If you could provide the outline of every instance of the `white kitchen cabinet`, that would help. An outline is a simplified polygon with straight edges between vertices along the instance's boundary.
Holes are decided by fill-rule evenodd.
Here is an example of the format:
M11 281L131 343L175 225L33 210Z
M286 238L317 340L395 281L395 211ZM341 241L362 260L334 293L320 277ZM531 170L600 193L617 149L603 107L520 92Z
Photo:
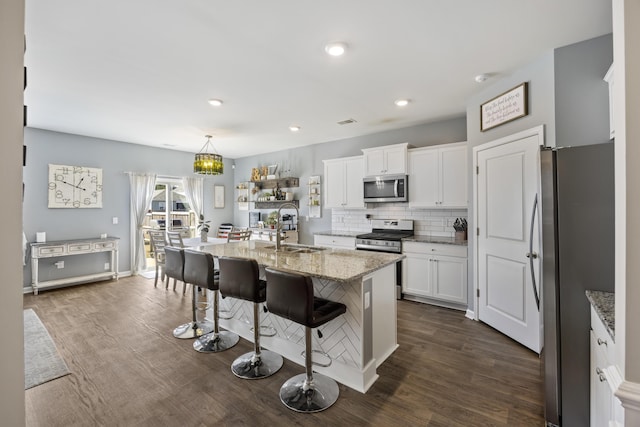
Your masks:
M378 147L370 149L363 149L364 161L364 170L365 176L373 176L386 175L403 174L407 174L407 153L408 143L402 143L389 146Z
M408 150L409 192L409 206L424 208L467 208L468 198L467 179L468 175L467 160L467 147L466 142Z
M322 235L318 234L314 236L314 246L326 247L336 249L355 249L356 241L355 237L342 236L326 235Z
M615 364L615 343L592 306L591 311L590 358L590 426L609 426L624 425L624 412L620 401L614 394L622 381L621 373Z
M467 246L437 244L414 242L403 242L403 253L406 257L402 264L403 268L402 282L403 294L435 299L460 304L467 304Z
M325 174L324 185L324 203L326 208L364 208L363 193L363 160L362 156L357 156L337 159L324 160L324 170Z
M615 138L614 108L614 64L612 64L603 79L608 83L609 95L609 114L610 134L610 138Z

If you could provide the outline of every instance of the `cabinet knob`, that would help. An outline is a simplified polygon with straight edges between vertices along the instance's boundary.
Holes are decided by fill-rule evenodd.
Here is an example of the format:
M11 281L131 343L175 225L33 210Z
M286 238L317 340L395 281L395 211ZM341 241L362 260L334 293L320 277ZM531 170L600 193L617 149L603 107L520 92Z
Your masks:
M603 345L608 346L607 341L600 338L597 339L597 344L599 345Z

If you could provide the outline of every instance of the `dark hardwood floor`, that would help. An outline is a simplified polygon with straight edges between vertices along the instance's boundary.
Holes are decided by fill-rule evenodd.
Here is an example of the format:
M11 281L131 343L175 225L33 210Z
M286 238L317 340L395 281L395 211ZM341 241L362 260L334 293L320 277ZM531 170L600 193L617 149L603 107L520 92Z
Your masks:
M190 319L190 295L154 287L152 280L138 276L112 281L46 291L37 296L24 295L24 307L34 309L49 331L72 374L25 391L27 426L279 426L285 425L370 426L540 426L544 424L542 381L538 356L487 326L465 318L462 312L405 301L398 301L398 338L400 347L378 370L380 377L367 393L363 394L341 385L338 402L326 411L315 414L299 414L285 408L279 401L278 390L286 379L303 371L302 367L287 360L279 373L267 379L252 381L238 379L230 372L230 365L237 356L253 348L245 339L228 351L216 354L199 354L192 349L192 341L172 338L171 329Z

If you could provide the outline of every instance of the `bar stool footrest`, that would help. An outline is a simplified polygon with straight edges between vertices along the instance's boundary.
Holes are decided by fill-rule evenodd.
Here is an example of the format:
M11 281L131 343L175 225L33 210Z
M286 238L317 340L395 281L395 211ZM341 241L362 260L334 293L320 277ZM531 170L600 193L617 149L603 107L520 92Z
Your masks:
M323 367L327 367L331 366L333 358L327 353L321 350L312 350L312 353L318 354L323 356L327 358L329 361L328 363L322 363L316 362L312 360L312 364L315 366ZM304 360L305 357L306 359L306 351L303 351L300 353Z

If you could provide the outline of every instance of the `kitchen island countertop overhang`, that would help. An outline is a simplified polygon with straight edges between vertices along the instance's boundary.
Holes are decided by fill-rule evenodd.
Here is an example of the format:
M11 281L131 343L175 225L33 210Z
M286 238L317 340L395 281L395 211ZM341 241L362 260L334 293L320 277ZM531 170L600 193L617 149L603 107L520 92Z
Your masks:
M318 248L295 245L285 245L286 250L276 251L272 243L260 241L246 241L201 247L198 249L211 253L216 257L229 256L256 259L260 268L260 274L264 279L264 268L269 267L312 276L315 296L346 304L346 313L318 328L321 334L313 333L313 348L330 355L333 361L329 367L314 366L314 370L360 392L366 392L378 377L376 370L397 348L396 293L396 263L405 257L401 255L362 251ZM260 325L275 329L276 336L261 336L261 347L274 351L304 367L304 359L301 354L304 349L305 327L268 313L261 314ZM220 298L220 311L227 311L227 319L219 318L220 326L238 334L253 343L252 319L253 304L247 301L231 298ZM213 313L210 308L206 316L211 320Z

